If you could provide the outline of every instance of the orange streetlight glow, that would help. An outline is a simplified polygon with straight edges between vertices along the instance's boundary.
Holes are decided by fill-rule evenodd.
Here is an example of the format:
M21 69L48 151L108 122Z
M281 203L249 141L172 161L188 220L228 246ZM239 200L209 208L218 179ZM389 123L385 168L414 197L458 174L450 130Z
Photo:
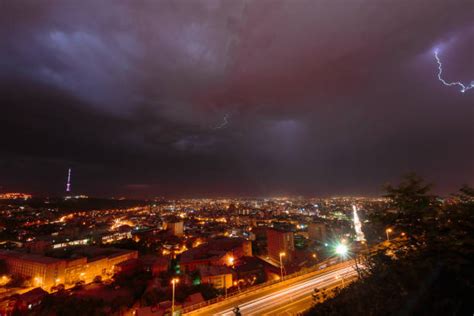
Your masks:
M175 288L177 283L179 283L179 279L178 278L174 278L171 280L172 288L172 308L171 315L173 316L174 314L174 310L175 294Z
M387 241L391 240L390 239L389 234L392 233L392 229L391 228L387 228L386 231Z
M286 253L284 252L280 252L279 254L280 262L281 278L282 281L283 279L283 266L282 257L286 256Z

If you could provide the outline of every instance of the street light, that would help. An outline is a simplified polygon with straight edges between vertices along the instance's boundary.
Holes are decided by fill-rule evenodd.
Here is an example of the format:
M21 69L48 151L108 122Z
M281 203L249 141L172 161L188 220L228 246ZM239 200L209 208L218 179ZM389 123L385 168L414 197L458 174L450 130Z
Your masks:
M340 243L342 244L338 244L335 249L336 254L341 255L339 256L344 257L346 256L348 252L348 248L347 245Z
M280 252L279 254L280 264L281 276L281 280L283 280L283 268L282 257L283 257L287 254L284 252Z
M392 229L391 228L387 228L386 231L387 241L391 240L390 239L389 235L392 231Z
M40 287L44 286L43 285L43 280L42 278L38 276L39 277L35 277L34 280L35 286Z
M239 282L238 281L234 281L233 284L233 285L238 287L238 290L240 294L240 289Z
M234 261L235 261L234 257L230 256L229 258L228 256L228 262L230 266L233 266L234 265Z
M174 314L174 310L175 296L175 287L178 282L179 284L179 280L178 278L174 278L171 280L172 286L172 307L171 316L175 315Z

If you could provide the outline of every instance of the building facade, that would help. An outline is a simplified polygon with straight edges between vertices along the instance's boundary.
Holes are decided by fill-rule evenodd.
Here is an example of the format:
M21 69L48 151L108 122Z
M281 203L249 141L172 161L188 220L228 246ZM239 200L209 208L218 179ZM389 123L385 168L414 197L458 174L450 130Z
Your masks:
M183 236L184 232L184 225L183 221L171 221L169 222L165 222L164 228L170 232L171 234L171 235L179 237Z
M193 271L198 269L203 266L211 266L209 265L218 266L233 266L238 259L242 257L252 257L252 246L251 242L242 238L220 238L212 240L207 243L187 251L181 254L180 263L182 269L186 271Z
M268 254L273 260L278 261L280 260L280 253L285 254L282 256L282 260L291 261L292 259L295 248L294 247L294 233L291 231L289 231L270 228L267 231L267 244Z
M214 288L219 289L227 289L233 286L233 275L231 269L224 266L208 266L204 267L200 268L201 283L206 284L211 284Z
M129 250L115 249L117 250L109 250L107 254L88 257L84 256L74 259L60 259L33 254L24 253L16 251L12 251L0 250L0 260L4 261L9 273L21 276L31 280L32 286L44 288L44 290L51 291L53 287L63 283L66 287L71 286L80 281L87 283L91 282L97 277L104 279L110 278L115 272L115 266L124 261L138 258L138 252Z

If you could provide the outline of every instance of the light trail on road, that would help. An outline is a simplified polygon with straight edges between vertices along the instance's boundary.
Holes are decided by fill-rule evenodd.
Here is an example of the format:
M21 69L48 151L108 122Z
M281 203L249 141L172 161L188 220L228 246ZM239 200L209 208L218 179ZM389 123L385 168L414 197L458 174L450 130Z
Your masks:
M338 283L342 283L341 278L349 278L356 275L355 267L351 266L349 267L345 267L337 270L314 276L313 278L301 281L288 287L266 295L241 304L237 304L243 316L252 315L260 315L265 311L271 311L271 309L283 304L289 304L294 300L300 299L301 297L309 295L313 292L314 288L323 288ZM234 316L233 307L218 313L214 313L214 315Z

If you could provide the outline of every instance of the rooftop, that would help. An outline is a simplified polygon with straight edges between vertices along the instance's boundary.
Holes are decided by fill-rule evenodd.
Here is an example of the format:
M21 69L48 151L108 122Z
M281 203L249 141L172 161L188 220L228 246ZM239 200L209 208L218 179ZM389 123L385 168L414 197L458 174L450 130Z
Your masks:
M236 248L241 246L246 240L242 238L218 238L212 240L209 242L195 248L189 250L183 253L180 261L186 263L195 260L202 260L209 259L215 257L219 257L224 255L228 252Z
M65 260L39 255L10 250L0 250L0 259L3 258L12 258L29 261L35 262L43 264L51 264L58 263L63 261Z

